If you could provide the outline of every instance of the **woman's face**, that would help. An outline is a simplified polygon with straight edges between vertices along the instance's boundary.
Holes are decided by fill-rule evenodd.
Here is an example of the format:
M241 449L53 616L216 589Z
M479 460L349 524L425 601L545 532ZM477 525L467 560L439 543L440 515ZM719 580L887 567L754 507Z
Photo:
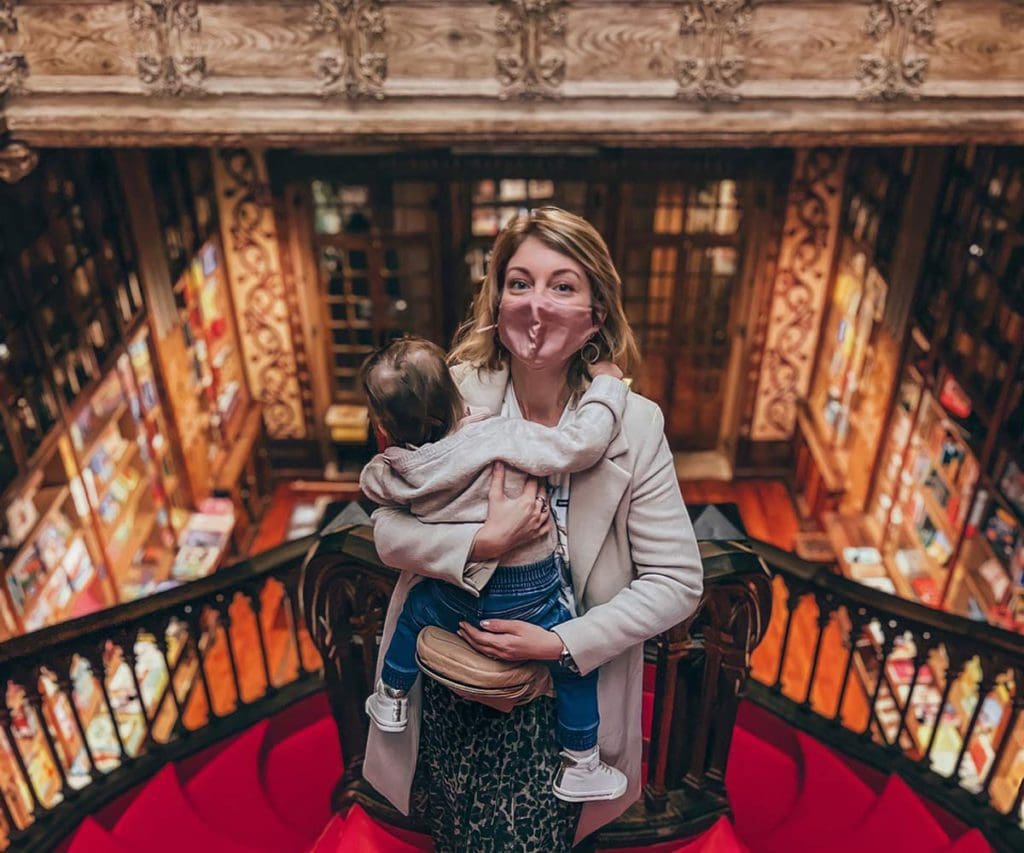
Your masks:
M535 237L531 236L526 238L509 260L502 285L501 303L529 294L549 297L559 304L587 306L592 306L592 289L585 271L576 261L551 248Z
M535 370L564 370L570 360L597 332L600 324L594 322L595 316L592 306L592 289L585 270L576 262L533 237L528 237L511 257L505 271L497 321L499 338L512 357L525 367Z

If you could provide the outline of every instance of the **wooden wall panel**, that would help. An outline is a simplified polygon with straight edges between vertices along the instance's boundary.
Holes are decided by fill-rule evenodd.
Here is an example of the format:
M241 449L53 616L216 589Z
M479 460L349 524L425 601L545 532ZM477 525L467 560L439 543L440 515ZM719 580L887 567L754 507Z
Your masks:
M991 83L1010 80L1019 82L1024 79L1024 14L1014 15L1014 7L1024 11L1024 5L1007 2L1000 4L946 2L937 19L934 49L931 54L929 73L934 85L958 80Z
M415 81L480 81L496 92L497 84L494 77L495 61L495 8L490 5L475 3L453 10L450 4L411 4L406 8L384 7L388 25L384 39L389 68L389 78L396 86Z
M306 0L290 0L290 2L247 2L242 10L238 3L226 2L219 3L201 2L202 42L211 78L242 78L269 83L284 78L304 81L310 90L315 82L316 54L332 43L327 35L314 32L312 24L312 4Z
M24 51L30 70L31 88L35 88L39 78L52 76L57 78L47 88L67 86L70 82L59 78L70 76L78 77L123 78L121 82L133 82L135 78L135 65L132 35L130 29L126 3L41 3L16 6L16 13ZM101 80L91 81L92 86L100 87Z
M809 96L814 90L809 87L810 81L841 81L854 88L858 59L868 46L862 29L867 14L865 4L822 2L790 2L759 5L755 13L755 24L745 51L748 64L747 80L797 83Z

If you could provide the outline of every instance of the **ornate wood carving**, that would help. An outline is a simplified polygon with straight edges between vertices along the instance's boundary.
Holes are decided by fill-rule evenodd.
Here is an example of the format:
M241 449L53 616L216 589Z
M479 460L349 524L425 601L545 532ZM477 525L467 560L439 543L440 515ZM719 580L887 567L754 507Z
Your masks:
M20 87L28 73L28 65L25 57L18 47L18 25L14 0L0 0L0 97L11 91L16 91Z
M260 154L244 149L228 149L216 152L214 168L222 235L234 302L238 314L247 374L253 395L263 403L265 422L269 436L276 439L304 439L307 433L298 378L298 369L288 300L282 280L278 243L264 160Z
M838 230L842 187L847 155L843 150L819 148L799 151L788 197L786 217L772 299L751 434L753 440L789 440L796 420L796 401L807 394L811 369L822 318L828 274L831 268Z
M207 73L205 56L199 55L196 49L201 26L197 0L134 0L128 10L130 29L141 42L143 52L137 56L137 76L151 95L186 96L201 94Z
M875 0L870 7L863 31L877 43L877 52L861 56L857 75L862 87L858 97L862 99L892 100L903 97L919 98L918 90L924 81L929 67L929 58L925 50L933 43L936 15L942 0Z
M0 180L10 184L19 181L31 172L38 163L38 153L20 141L7 141L0 150Z
M752 13L750 0L697 0L682 5L679 32L693 49L692 53L677 62L675 69L678 86L678 96L685 99L705 101L722 100L735 102L741 99L735 88L743 81L746 65L746 57L736 52L736 47L750 34Z
M377 48L382 44L386 30L386 20L378 0L316 0L313 16L313 27L316 32L333 35L336 39L336 47L321 52L317 59L316 73L321 82L321 93L324 97L343 93L351 100L370 97L380 100L384 98L383 85L387 76L387 54Z
M566 62L564 53L560 50L544 49L564 45L567 28L566 0L496 0L499 6L496 22L496 31L505 48L496 54L497 77L502 87L499 98L504 100L513 97L525 99L557 98L565 76Z
M17 44L0 34L0 51L20 54L32 72L5 98L4 113L14 135L33 146L238 145L247 138L269 147L300 145L390 145L414 138L418 146L489 145L498 139L610 146L794 145L1014 143L1024 135L1024 57L1019 0L983 0L943 4L931 38L938 0L832 0L826 3L777 0L435 0L288 0L219 0L198 4L197 0L50 0L12 5L18 16ZM190 102L186 111L155 104L151 92L201 89L205 98ZM893 110L887 97L904 90L921 98L913 109ZM129 7L145 13L150 23L138 31L130 27ZM151 84L140 84L138 54L150 57L141 67ZM347 100L376 98L383 90L388 105ZM186 57L207 58L191 71ZM157 27L155 9L162 10L166 23ZM338 93L325 105L316 95ZM23 76L18 64L7 75Z

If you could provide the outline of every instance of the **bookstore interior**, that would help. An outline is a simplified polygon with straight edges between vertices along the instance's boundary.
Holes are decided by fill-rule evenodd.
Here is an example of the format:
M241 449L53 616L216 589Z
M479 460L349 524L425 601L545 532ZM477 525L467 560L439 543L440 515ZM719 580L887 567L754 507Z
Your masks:
M118 154L105 150L47 152L30 178L4 188L0 339L0 641L205 575L246 552L269 496L271 471L261 400L251 392L243 346L244 317L236 310L214 183L214 157L195 148L146 151L144 162L171 306L155 307L138 249L141 238ZM1024 630L1024 171L1017 149L963 147L948 150L930 174L918 149L856 149L849 158L832 273L809 391L800 405L791 451L791 486L804 528L794 549L878 590L1012 630ZM309 253L330 339L297 380L337 388L323 417L326 439L368 451L365 411L353 397L360 354L394 331L437 332L442 299L431 288L429 198L396 181L389 210L375 209L368 188L310 179ZM489 235L522 208L562 199L570 182L500 179L475 185L467 262L482 270L481 209L490 214ZM395 245L373 253L374 220L389 217ZM648 210L656 235L670 222L661 190ZM676 230L688 238L690 226L717 234L716 225L679 215ZM378 303L409 322L380 325ZM733 210L729 233L739 231L740 210Z
M293 445L267 436L266 398L254 393L245 314L238 311L229 228L221 222L211 152L171 149L146 151L132 172L114 151L45 151L32 175L0 193L0 641L196 580L248 554L272 493L272 475L293 476L275 461ZM793 548L799 556L885 593L1024 633L1024 163L1018 149L965 147L927 156L917 149L862 149L850 153L832 268L811 380L788 448L791 490L802 527ZM383 212L369 188L325 179L307 180L308 232L302 239L313 284L299 299L323 323L322 352L296 375L304 399L323 399L321 468L348 453L363 457L374 449L354 380L364 353L396 331L438 335L440 315L458 316L439 273L425 184L395 182ZM197 665L172 629L165 650L146 640L135 645L137 686L123 661L103 660L112 715L102 713L93 660L78 659L73 677L98 770L145 736L132 702L165 694L168 674L160 659L187 660L173 678L194 679ZM650 192L651 262L640 265L648 301L664 289L661 240L691 241L732 255L728 270L739 275L743 227L736 183L722 179L694 189L677 183ZM479 276L495 231L522 208L553 202L581 208L587 197L584 185L533 178L477 181L467 199L464 263ZM879 725L901 726L896 702L913 696L908 735L954 762L962 751L953 725L934 732L910 721L936 719L945 662L915 668L916 649L897 640L885 664L894 708L878 707ZM1011 698L1000 683L977 712L950 695L953 711L996 729ZM328 500L295 507L288 536L313 531ZM57 738L73 735L72 708L55 699L49 713ZM140 204L125 185L142 162L152 204ZM35 715L13 711L12 731L37 744ZM631 320L640 327L653 316L646 300L627 301ZM683 287L691 268L681 263L675 287ZM160 251L139 252L148 232ZM858 642L880 644L869 628ZM978 756L979 776L993 758ZM165 281L163 296L146 278ZM174 725L172 711L154 727Z

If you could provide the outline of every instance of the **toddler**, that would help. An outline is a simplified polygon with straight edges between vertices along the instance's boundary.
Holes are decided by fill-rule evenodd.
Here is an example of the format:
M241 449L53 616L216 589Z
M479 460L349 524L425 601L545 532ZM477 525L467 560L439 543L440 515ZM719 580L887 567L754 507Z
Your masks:
M362 371L372 422L389 447L366 465L359 481L365 496L381 505L406 507L424 523L482 522L486 519L493 462L508 464L505 487L508 497L520 496L529 478L585 471L600 460L618 429L628 392L619 369L607 362L589 367L594 380L560 427L548 428L525 420L496 417L468 410L450 375L442 349L423 339L401 338L371 355ZM366 704L367 715L384 732L404 731L408 721L407 694L418 677L416 642L419 630L431 624L455 632L462 620L478 626L485 618L524 620L549 630L573 616L562 599L564 560L560 560L557 531L549 524L550 534L507 551L477 596L465 589L429 577L412 586L384 657L381 677ZM556 797L572 802L615 799L626 791L625 774L601 761L598 746L597 670L586 675L558 662L548 662L556 692L557 733L564 761L553 783ZM546 496L540 494L541 513L549 512Z

